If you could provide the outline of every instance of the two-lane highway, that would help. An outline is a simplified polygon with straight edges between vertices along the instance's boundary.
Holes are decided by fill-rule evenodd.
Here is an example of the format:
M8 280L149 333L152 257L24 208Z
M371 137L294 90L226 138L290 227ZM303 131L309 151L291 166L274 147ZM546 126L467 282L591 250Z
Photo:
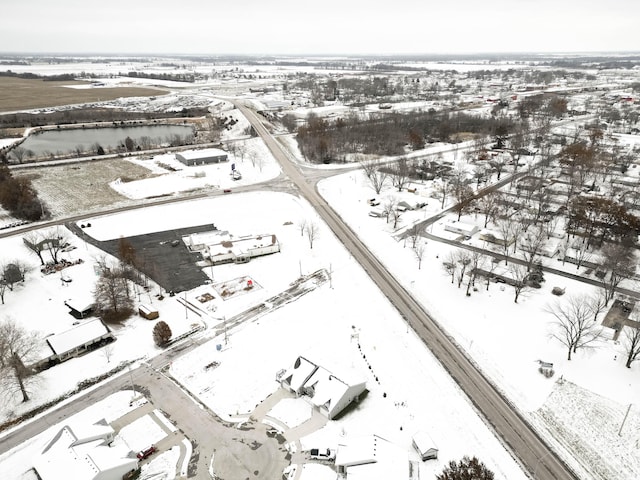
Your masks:
M319 214L381 290L389 299L470 399L483 417L524 468L538 480L574 480L578 478L571 470L541 438L517 410L473 364L439 325L403 288L319 194L283 151L278 143L263 126L257 115L251 110L238 104L240 109L263 139L274 156L280 163L285 173L297 186L304 197L315 207Z

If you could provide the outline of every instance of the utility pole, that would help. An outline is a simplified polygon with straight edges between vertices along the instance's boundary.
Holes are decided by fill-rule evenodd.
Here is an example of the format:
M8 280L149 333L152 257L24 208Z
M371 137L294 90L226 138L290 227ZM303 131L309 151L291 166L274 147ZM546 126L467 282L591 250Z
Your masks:
M622 430L627 418L631 408L632 404L629 404L629 407L628 407L626 412L619 430L618 435L621 436L621 434Z

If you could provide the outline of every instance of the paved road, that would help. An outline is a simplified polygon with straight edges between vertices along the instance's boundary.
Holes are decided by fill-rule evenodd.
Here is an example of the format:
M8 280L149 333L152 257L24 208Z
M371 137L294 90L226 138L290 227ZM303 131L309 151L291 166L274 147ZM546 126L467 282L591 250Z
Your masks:
M298 187L303 195L316 209L323 219L370 276L380 289L385 294L471 400L504 443L509 447L526 470L535 474L536 480L573 480L578 478L555 454L511 404L478 370L428 313L409 295L353 232L329 206L280 148L279 144L264 127L256 114L242 105L237 105L263 139L272 153L282 166L285 173Z

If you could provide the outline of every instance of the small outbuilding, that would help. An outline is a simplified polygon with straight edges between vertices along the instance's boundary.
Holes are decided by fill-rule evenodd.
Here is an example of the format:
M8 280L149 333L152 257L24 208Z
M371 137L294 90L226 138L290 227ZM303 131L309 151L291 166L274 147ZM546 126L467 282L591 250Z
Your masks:
M177 160L188 166L199 165L203 165L215 163L219 163L228 161L228 153L220 149L212 148L208 149L192 150L181 152L175 154Z
M146 304L140 304L138 308L138 311L139 315L148 320L153 320L158 318L159 314L158 310Z
M438 449L434 442L426 431L419 431L413 436L412 441L413 446L420 456L421 460L424 461L431 459L437 459L438 453Z

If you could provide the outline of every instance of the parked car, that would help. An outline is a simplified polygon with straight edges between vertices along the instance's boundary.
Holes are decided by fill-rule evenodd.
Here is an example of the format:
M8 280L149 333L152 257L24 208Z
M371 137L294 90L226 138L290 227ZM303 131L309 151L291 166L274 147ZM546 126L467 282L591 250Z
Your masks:
M137 454L137 458L141 460L145 459L152 455L153 453L157 452L157 448L153 445L152 445L146 449L142 450Z
M328 448L324 449L312 448L310 451L310 459L327 460L335 460L335 451Z

